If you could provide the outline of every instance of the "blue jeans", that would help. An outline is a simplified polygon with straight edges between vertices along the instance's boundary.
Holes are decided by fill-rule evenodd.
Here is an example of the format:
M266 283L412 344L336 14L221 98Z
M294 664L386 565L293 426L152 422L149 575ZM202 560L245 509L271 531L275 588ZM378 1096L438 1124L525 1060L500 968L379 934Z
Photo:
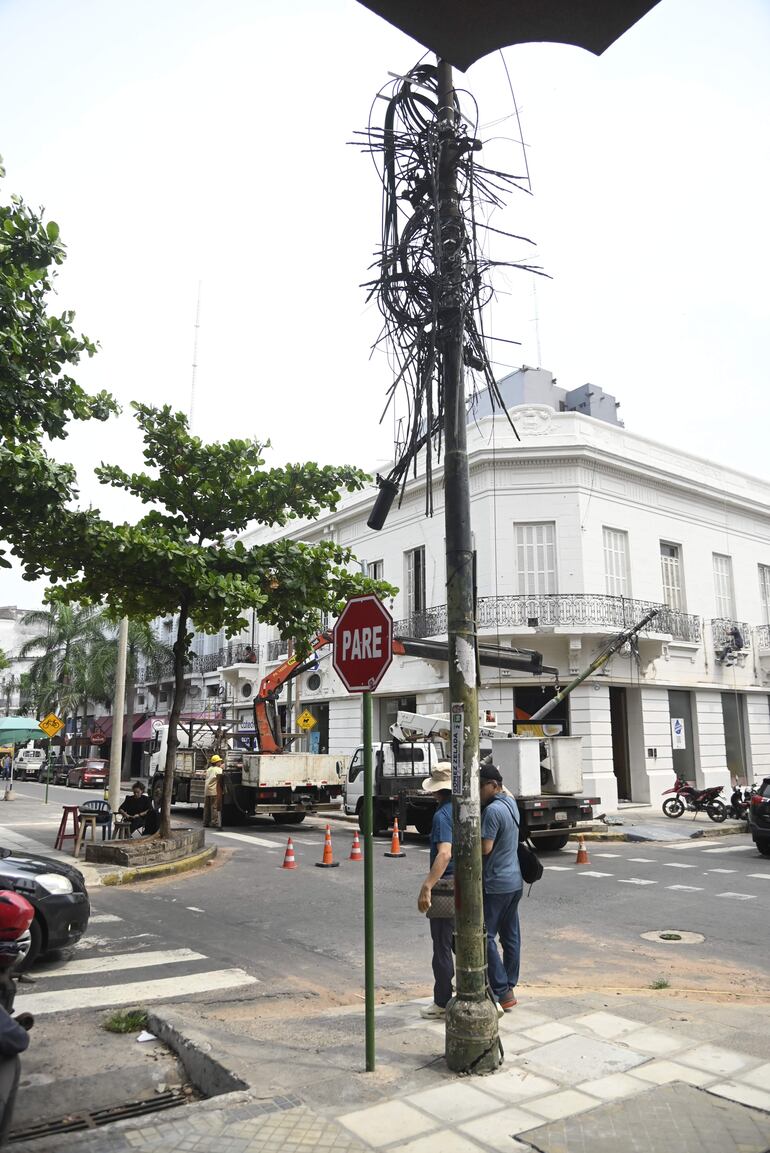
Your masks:
M434 1003L443 1008L447 1005L452 996L452 983L454 975L453 937L455 926L455 918L430 918L429 922L433 948L433 954L432 965L434 977Z
M514 892L504 893L484 893L483 903L487 937L487 959L489 984L497 1001L502 999L518 984L520 963L520 932L518 907L522 894L522 888ZM498 934L503 951L502 960L496 941Z

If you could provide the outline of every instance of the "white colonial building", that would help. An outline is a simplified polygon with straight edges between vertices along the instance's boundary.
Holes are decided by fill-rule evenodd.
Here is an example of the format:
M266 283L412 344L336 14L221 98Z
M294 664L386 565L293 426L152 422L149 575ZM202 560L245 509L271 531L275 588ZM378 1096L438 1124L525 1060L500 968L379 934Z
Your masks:
M617 422L615 400L591 385L565 393L545 370L520 369L500 383L520 442L503 414L492 415L483 396L469 424L468 437L480 641L541 650L546 665L558 667L560 685L584 668L613 634L655 606L661 610L634 648L619 652L601 672L579 686L549 721L583 738L585 788L611 812L620 800L657 803L677 771L703 784L729 784L731 777L750 781L770 771L770 484L633 434ZM446 635L443 492L441 467L434 474L434 517L425 516L425 479L413 479L379 533L366 528L375 489L347 498L335 514L295 528L289 535L309 541L329 537L351 548L367 571L400 587L391 605L397 635L440 638ZM200 651L197 700L223 705L245 735L251 723L250 701L261 677L287 653L287 642L255 621L245 636L229 646L217 638L195 638ZM306 708L316 716L313 747L346 754L361 741L360 699L345 695L326 650L315 669L295 681L293 715ZM375 695L375 730L384 739L398 707L435 712L449 709L447 666L444 662L402 657L395 660ZM501 726L525 721L553 691L554 679L482 667L481 708L494 710ZM257 664L242 660L246 643L255 648Z

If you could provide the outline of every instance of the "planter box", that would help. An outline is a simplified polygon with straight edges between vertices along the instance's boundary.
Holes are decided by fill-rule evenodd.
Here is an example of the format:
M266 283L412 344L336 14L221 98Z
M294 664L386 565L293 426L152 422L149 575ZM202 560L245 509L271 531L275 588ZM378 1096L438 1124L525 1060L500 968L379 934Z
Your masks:
M205 848L205 835L203 829L185 829L173 829L168 839L144 838L136 840L106 841L86 844L85 861L95 864L108 864L124 867L139 867L170 862L195 854Z

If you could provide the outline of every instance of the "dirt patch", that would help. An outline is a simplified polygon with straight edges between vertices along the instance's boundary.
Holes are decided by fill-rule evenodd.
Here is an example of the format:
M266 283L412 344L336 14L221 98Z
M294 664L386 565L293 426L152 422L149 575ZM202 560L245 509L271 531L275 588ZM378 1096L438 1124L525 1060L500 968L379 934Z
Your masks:
M648 991L652 982L662 977L668 981L671 992L683 996L708 994L711 999L732 1000L747 998L759 1003L770 1003L770 992L766 993L766 972L720 961L709 954L708 945L690 945L679 950L664 942L656 943L639 939L628 941L614 938L602 943L594 936L576 928L566 928L548 933L548 964L541 964L539 979L522 981L522 987L547 995L557 989L560 995L577 991L636 993Z

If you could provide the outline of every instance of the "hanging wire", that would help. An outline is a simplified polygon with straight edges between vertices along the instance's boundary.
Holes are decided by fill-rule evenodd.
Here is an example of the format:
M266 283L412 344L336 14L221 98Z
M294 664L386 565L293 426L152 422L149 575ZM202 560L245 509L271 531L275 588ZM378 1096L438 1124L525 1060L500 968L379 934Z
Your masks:
M402 498L411 465L416 475L418 454L425 450L426 513L433 512L432 481L434 459L440 459L444 416L439 307L451 269L443 270L439 202L439 167L445 147L455 149L462 256L459 309L463 324L463 352L471 408L475 405L480 388L487 388L493 409L507 413L488 354L481 313L493 294L491 275L499 268L516 268L543 275L542 268L523 259L492 260L484 251L479 234L493 233L508 242L532 244L524 237L490 226L489 219L513 190L528 192L529 173L519 177L477 164L481 142L477 139L478 111L472 95L457 89L453 94L455 118L448 145L446 120L438 122L438 69L422 61L405 76L398 76L383 87L373 103L362 146L372 157L383 187L382 231L371 280L365 283L367 302L375 298L384 320L383 327L373 349L385 344L394 371L381 418L401 395L407 412L401 425L394 466L387 480L399 486ZM382 127L372 123L378 98L387 102ZM462 114L459 97L470 101L471 119Z

